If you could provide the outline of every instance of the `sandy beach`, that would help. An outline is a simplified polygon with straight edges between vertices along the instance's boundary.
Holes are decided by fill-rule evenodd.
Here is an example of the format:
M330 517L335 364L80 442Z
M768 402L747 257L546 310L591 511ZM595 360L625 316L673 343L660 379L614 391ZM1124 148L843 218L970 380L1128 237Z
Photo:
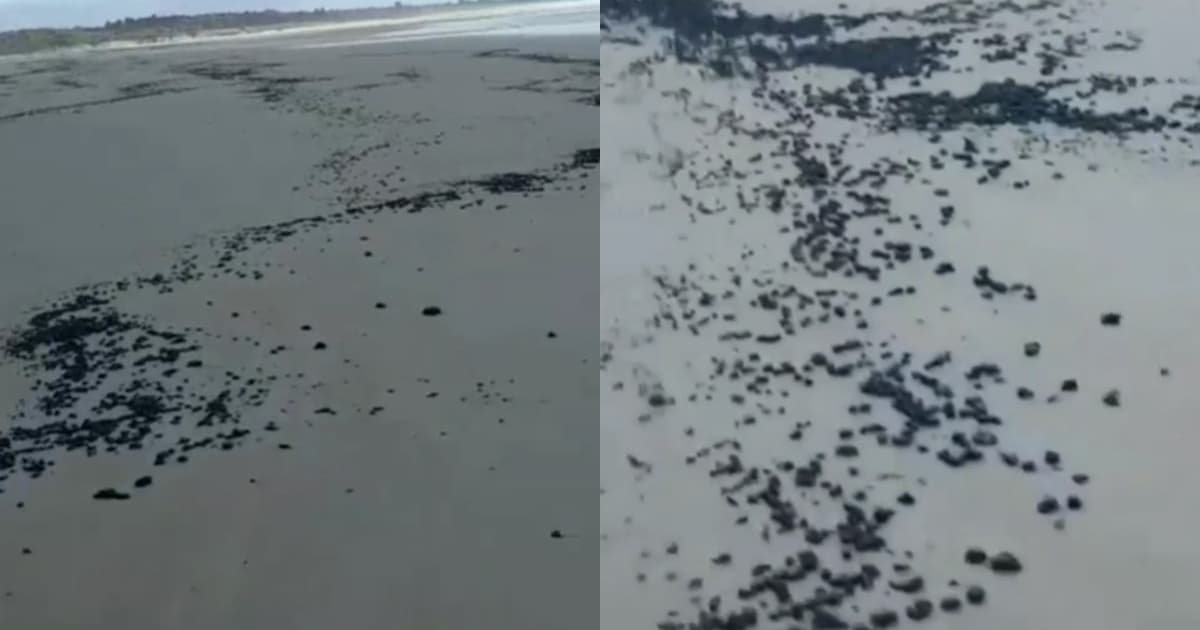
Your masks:
M746 14L681 10L663 3L610 3L602 52L601 334L607 354L601 378L601 624L602 628L1067 628L1072 629L1191 628L1200 624L1190 585L1200 551L1192 532L1200 496L1188 481L1200 346L1189 331L1200 308L1194 247L1200 51L1180 16L1196 14L1191 3L935 3L917 2L807 3L801 16L790 3L746 2Z
M257 41L0 60L0 273L3 350L0 379L0 626L33 629L568 628L595 616L597 329L598 36L441 38L350 47L367 34L351 28Z

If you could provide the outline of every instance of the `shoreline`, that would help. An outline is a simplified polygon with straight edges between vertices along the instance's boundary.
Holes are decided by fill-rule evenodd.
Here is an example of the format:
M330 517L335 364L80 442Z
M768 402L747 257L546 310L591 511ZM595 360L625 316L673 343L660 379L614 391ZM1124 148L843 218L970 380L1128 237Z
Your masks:
M0 55L0 63L10 60L19 62L63 56L82 55L94 53L168 49L195 45L235 43L293 36L335 34L341 31L410 26L418 28L426 25L486 18L532 15L551 16L588 7L599 6L599 0L543 0L534 2L519 0L502 6L455 6L424 9L412 6L420 14L394 18L367 20L333 21L325 23L270 26L248 31L242 29L203 32L192 35L179 35L161 41L147 42L116 40L99 44L59 48L31 53Z

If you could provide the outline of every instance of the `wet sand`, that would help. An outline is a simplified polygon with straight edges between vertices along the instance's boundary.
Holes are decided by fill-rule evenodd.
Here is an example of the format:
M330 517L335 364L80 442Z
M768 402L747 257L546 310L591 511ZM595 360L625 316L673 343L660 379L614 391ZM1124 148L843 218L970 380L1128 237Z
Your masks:
M1200 499L1189 483L1199 348L1189 331L1197 311L1195 229L1197 49L1177 17L1193 9L1185 3L1049 3L1023 14L1002 3L946 3L926 14L928 2L814 3L823 16L787 20L783 3L746 3L751 15L724 23L614 1L603 52L602 335L609 353L602 375L601 624L603 628L858 628L863 627L1124 629L1197 626L1190 574L1200 555L1192 530ZM1036 88L990 100L980 86L1007 79ZM967 551L977 548L993 559L1009 551L1021 565L968 561ZM706 27L747 36L725 49ZM791 49L771 34L794 33ZM983 601L972 603L971 586L982 587ZM774 23L753 17L776 10Z
M0 382L0 624L14 628L565 628L594 617L595 576L596 504L596 200L598 64L596 36L449 39L303 50L295 45L359 36L342 30L241 47L209 45L0 62L0 181L5 208L0 219L0 324L5 337Z

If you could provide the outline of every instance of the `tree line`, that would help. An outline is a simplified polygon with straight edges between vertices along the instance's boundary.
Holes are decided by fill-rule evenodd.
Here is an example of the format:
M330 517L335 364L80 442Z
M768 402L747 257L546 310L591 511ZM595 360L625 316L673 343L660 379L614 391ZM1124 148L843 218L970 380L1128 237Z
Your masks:
M109 21L98 27L54 28L39 28L0 32L0 55L28 53L66 47L93 46L115 41L154 42L181 36L193 36L206 32L269 27L324 22L381 19L435 8L440 5L409 6L400 1L389 6L352 9L319 9L304 11L288 11L268 10L214 13L195 15L152 15L144 17L129 17ZM447 0L444 4L502 4L515 0Z

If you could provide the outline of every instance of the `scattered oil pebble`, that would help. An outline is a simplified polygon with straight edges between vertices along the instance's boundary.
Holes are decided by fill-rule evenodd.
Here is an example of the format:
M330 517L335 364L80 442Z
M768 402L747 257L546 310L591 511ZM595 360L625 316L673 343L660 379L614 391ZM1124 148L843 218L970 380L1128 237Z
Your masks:
M907 578L889 581L888 585L894 590L901 593L910 594L914 594L922 591L925 584L923 578L918 575L914 575Z
M882 609L869 613L869 621L874 628L884 629L894 627L899 621L899 616L895 611L887 609Z
M924 599L918 599L913 602L905 611L907 617L913 621L922 621L929 618L933 614L934 606L931 601Z
M999 552L990 558L989 566L993 572L1000 574L1015 574L1020 572L1023 568L1022 564L1016 556L1009 552Z

